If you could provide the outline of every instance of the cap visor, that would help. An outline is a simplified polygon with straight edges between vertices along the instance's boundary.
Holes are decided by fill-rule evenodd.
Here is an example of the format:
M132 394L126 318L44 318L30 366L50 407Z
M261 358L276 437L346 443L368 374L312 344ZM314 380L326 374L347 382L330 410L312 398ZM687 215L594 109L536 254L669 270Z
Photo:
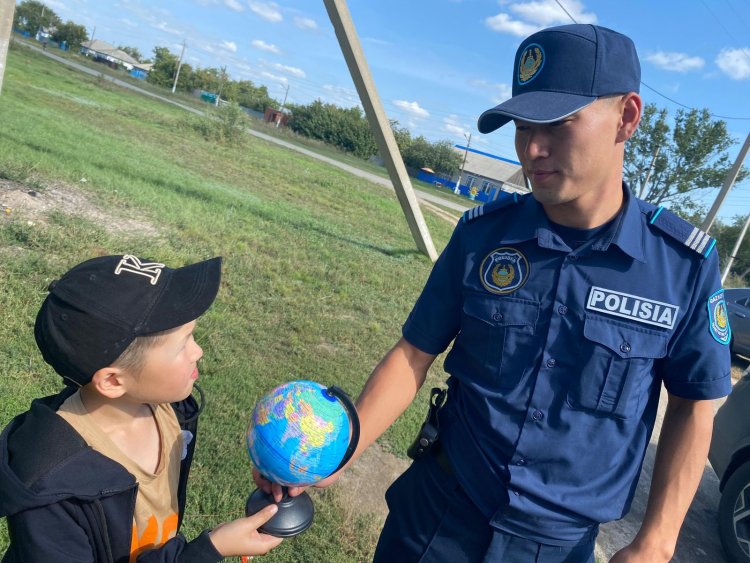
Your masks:
M595 101L596 97L544 91L537 91L522 94L515 96L493 108L484 112L478 119L478 130L482 133L489 133L501 127L512 120L517 119L533 123L549 123L557 121L575 113Z
M197 319L211 306L218 292L221 276L221 258L217 257L202 262L175 269L170 277L169 284L164 290L161 297L150 314L148 319L137 332L141 335L172 329Z

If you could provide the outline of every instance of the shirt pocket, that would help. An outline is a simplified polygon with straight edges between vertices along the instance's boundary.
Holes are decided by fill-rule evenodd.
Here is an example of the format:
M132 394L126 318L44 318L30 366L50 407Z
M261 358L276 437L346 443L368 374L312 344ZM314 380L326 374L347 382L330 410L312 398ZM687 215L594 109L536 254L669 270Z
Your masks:
M577 410L584 410L626 419L639 415L642 409L642 398L652 386L654 381L654 360L665 357L669 338L665 332L610 319L587 313L584 324L584 338L582 342L580 374L571 383L567 399L569 406Z
M540 307L538 302L515 298L470 294L465 296L463 305L461 330L456 341L463 354L465 372L488 389L511 389L517 385L525 369L531 367L531 362L526 366L522 360L533 357L534 338Z

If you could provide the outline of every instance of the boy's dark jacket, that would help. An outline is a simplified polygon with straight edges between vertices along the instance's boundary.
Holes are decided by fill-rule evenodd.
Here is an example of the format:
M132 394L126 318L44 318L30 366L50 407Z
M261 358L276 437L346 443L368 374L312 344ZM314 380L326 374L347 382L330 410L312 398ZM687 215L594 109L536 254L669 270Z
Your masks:
M63 561L67 563L98 562L125 563L129 562L134 508L137 491L137 481L121 465L93 450L69 424L56 414L57 408L76 390L69 387L58 394L33 401L30 410L14 418L0 436L0 517L6 516L12 543L1 563L25 563ZM160 548L144 552L137 559L138 563L175 562L186 563L201 562L212 563L222 559L208 537L208 532L204 532L190 543L179 533ZM196 435L198 407L193 396L172 405L182 428ZM192 439L181 465L178 493L180 526L184 514L187 480L196 440Z

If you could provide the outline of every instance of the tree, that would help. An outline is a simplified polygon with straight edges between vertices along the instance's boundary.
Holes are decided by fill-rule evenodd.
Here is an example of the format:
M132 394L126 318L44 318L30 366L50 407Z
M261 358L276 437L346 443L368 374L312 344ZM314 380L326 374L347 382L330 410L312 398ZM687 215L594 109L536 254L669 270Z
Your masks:
M707 109L677 110L673 130L667 122L667 109L659 109L653 104L648 104L644 109L640 126L625 146L624 176L637 195L655 204L669 204L672 209L684 215L703 211L693 198L697 191L720 187L732 165L726 152L736 141L729 136L725 121L713 119ZM748 171L743 168L737 178L738 183L747 176ZM648 185L644 185L648 176Z
M246 80L237 82L237 102L242 106L253 109L257 111L264 111L268 107L275 109L279 109L280 103L276 100L270 97L266 86L255 86L252 81Z
M154 53L154 60L153 65L147 77L147 81L159 86L171 88L173 83L178 64L178 58L174 55L165 47L155 47L153 51Z
M61 25L61 20L57 14L43 3L37 0L25 0L15 7L15 11L13 24L14 28L34 36L40 31L49 29Z
M89 37L85 27L70 20L62 24L58 25L52 35L52 39L59 43L65 42L69 48L76 50L86 41L90 38Z
M136 60L142 63L142 55L139 50L135 47L125 46L118 46L118 49L126 53Z

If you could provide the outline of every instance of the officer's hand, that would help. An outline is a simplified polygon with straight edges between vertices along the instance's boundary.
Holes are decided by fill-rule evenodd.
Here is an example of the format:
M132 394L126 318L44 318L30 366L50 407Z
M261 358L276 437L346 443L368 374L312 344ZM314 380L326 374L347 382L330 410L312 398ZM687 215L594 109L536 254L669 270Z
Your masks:
M253 468L252 474L255 485L267 494L271 494L275 502L279 502L283 497L283 493L282 486L276 483L270 481L260 474L256 468ZM341 472L337 472L313 485L317 488L324 488L336 482L339 478ZM308 486L287 487L288 495L293 497L298 495L306 490Z
M642 549L634 544L630 544L616 553L614 555L609 561L611 563L668 563L672 557L666 556L661 556L656 553L656 550Z

